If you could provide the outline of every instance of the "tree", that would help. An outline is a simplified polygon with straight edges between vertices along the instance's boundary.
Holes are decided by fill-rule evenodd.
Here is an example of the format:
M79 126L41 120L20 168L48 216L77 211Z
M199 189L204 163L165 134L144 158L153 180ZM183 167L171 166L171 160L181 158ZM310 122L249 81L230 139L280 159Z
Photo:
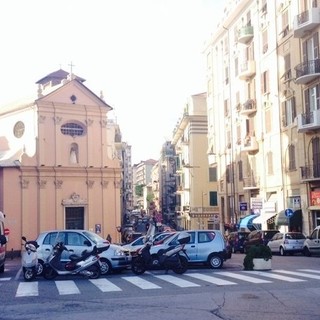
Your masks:
M144 196L143 195L143 189L145 185L141 184L142 185L136 185L135 188L135 194L140 197Z

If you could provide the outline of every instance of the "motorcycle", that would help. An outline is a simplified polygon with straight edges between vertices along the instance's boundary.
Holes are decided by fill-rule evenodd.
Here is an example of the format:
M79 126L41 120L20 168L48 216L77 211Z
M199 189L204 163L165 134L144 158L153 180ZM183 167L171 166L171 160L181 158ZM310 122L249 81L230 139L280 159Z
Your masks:
M22 264L22 268L24 279L27 281L32 281L38 274L38 262L37 249L39 246L37 242L35 241L27 241L26 237L23 236L22 239L24 241L24 245L25 251L22 252L22 258L21 260Z
M152 241L146 241L145 245L140 249L136 253L132 258L132 266L131 268L134 274L140 275L143 274L146 270L155 269L166 269L166 274L170 268L174 273L178 274L182 274L187 271L188 267L188 262L189 258L185 249L184 248L185 244L189 242L190 238L189 234L185 232L179 233L178 239L179 245L173 246L168 247L170 248L159 250L156 258L150 254L150 249L152 245Z
M95 245L92 251L84 250L80 256L73 254L69 256L70 261L66 263L61 263L61 256L64 250L68 251L67 247L65 246L63 242L58 242L54 247L45 264L44 265L43 275L45 279L50 280L54 278L59 275L74 275L79 274L90 278L91 279L96 279L100 277L101 273L101 269L99 253L108 250L110 245L102 248L98 248Z

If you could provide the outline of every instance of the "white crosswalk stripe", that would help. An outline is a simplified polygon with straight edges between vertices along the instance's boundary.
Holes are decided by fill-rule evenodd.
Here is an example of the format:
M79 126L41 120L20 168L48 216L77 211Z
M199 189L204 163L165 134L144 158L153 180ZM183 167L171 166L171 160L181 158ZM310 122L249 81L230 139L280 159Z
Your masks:
M123 277L121 278L133 284L142 289L160 289L161 287L153 283L142 278L137 276L132 276L134 277Z
M260 276L267 277L279 280L291 282L302 282L307 280L305 280L299 279L290 277L277 274L276 274L272 272L268 272L252 271L246 271L244 272L248 272L248 273Z
M70 280L66 280L68 281L56 281L55 283L57 288L60 295L61 295L80 294L80 291L76 285L74 281Z
M11 277L8 277L4 278L0 278L0 281L7 281L11 280Z
M306 269L298 269L298 271L308 272L319 273L320 273L320 270Z
M171 275L156 275L155 277L162 280L166 281L179 287L185 288L188 287L196 287L200 286L200 285L193 283L189 281L185 280L181 278L175 277Z
M16 297L36 296L38 296L38 282L20 282L18 288L16 292Z
M219 273L214 273L216 274L228 277L231 277L236 279L245 281L258 284L259 283L270 283L271 281L266 280L258 278L251 277L246 275L243 275L239 273L223 272L217 272Z
M217 277L205 275L206 274L195 273L191 273L193 274L187 274L187 276L195 278L207 282L218 285L236 285L237 283L222 279L217 278Z
M320 280L320 275L314 275L302 272L297 272L286 270L273 270L276 272L283 273L287 274L292 275L303 277L314 279Z
M107 292L122 291L122 289L117 286L110 281L106 279L102 278L98 278L100 279L90 279L89 281L97 287L103 292Z
M173 285L181 288L196 287L201 287L208 283L219 286L238 285L244 282L265 284L263 283L271 283L275 281L298 282L309 281L304 278L320 280L320 271L311 269L300 269L295 271L285 270L257 271L241 271L231 272L223 271L219 272L215 271L205 274L194 272L188 272L182 275L173 275L154 273L149 273L139 276L123 276L120 278L111 278L107 279L102 277L98 279L94 279L88 280L91 284L103 293L122 291L128 289L128 285L125 285L124 281L142 290L161 289L166 288L167 284ZM39 295L39 286L44 283L41 281L33 281L31 282L20 282L16 291L16 297L30 297ZM79 290L76 280L55 280L54 282L58 295L70 295L84 293ZM227 278L236 279L232 282ZM266 280L267 277L270 281Z

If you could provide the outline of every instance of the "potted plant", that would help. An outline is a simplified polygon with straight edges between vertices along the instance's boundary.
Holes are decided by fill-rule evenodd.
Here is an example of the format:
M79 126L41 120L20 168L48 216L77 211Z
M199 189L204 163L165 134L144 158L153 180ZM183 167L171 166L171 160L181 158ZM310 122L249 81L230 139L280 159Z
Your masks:
M272 253L269 247L265 245L261 244L257 245L252 245L246 253L243 264L245 270L269 270L271 269L271 265Z

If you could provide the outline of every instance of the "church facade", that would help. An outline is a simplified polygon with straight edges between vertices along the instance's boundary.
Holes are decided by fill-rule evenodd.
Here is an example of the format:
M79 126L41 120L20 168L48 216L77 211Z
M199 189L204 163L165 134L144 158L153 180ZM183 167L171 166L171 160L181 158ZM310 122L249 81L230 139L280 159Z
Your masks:
M83 84L85 80L60 69L39 80L37 98L0 107L0 210L6 214L6 225L11 230L6 250L21 251L21 236L25 236L30 240L36 238L40 232L55 229L85 229L94 231L105 238L109 233L116 242L119 236L116 227L121 225L120 190L122 175L121 165L115 147L114 136L108 128L108 113L113 108Z

